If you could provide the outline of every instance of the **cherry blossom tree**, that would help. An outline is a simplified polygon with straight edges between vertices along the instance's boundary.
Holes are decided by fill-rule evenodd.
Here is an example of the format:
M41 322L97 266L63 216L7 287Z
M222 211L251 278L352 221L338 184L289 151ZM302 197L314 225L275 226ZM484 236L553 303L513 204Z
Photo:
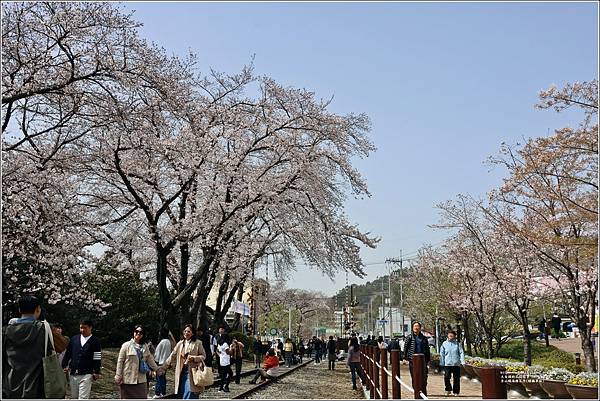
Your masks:
M362 135L366 121L364 116L340 117L326 113L327 104L316 104L311 93L283 88L268 79L260 79L261 99L253 104L251 100L232 96L252 80L246 70L238 76L231 77L213 76L219 81L210 88L205 81L202 86L211 97L194 103L196 108L203 104L205 108L189 115L214 115L204 120L215 126L194 126L202 121L184 120L186 131L170 138L169 165L157 157L155 171L149 166L146 148L136 148L134 144L149 132L143 123L131 130L126 138L120 136L110 151L114 157L101 157L103 168L92 170L105 172L117 168L106 183L114 194L129 193L134 201L122 215L134 208L143 214L159 257L157 275L163 289L164 310L176 308L202 283L204 291L198 291L196 301L201 312L208 292L215 280L222 284L220 295L237 291L240 281L229 280L233 270L242 281L246 279L253 263L240 270L240 263L232 263L229 253L238 251L240 238L250 233L284 249L295 249L310 263L323 268L330 275L338 269L347 268L357 274L362 273L356 240L373 247L376 242L351 225L339 214L344 196L342 189L330 180L336 177L345 178L355 194L368 194L364 182L348 162L354 154L367 154L372 146ZM191 248L198 246L202 251L201 264L188 281L182 278L189 271L183 267L174 269L181 273L178 294L171 298L167 291L166 274L169 253L178 245L186 248L184 254L189 254ZM143 139L144 144L157 143L152 155L161 154L162 136ZM235 121L223 120L235 107L240 109ZM288 267L291 263L290 253L279 251ZM129 118L136 112L129 110L120 114ZM149 199L161 200L152 206ZM177 212L171 210L171 204L178 208ZM264 235L265 229L274 235ZM157 106L164 102L155 100Z
M106 3L11 2L2 5L2 68L3 224L3 271L5 300L10 300L20 293L37 289L51 302L80 302L89 307L103 307L80 276L95 260L86 248L96 242L85 215L86 209L76 194L86 185L78 171L83 160L80 151L84 140L90 141L93 133L105 126L112 116L105 106L107 97L114 95L119 82L141 74L147 66L140 61L143 54L153 54L144 43L137 38L135 30L138 25L118 7Z
M512 215L506 215L498 212L500 205L491 214L503 228L531 246L544 263L544 274L553 278L562 291L562 302L567 312L579 328L587 369L595 372L596 364L591 339L591 331L595 320L598 285L597 277L598 239L597 209L598 201L598 141L597 137L598 87L597 81L568 84L563 89L551 88L540 93L540 108L553 108L558 112L570 107L582 108L584 116L577 128L561 128L549 137L531 139L518 148L504 145L499 156L491 162L507 167L509 174L501 188L489 194L493 204L507 204L516 211Z

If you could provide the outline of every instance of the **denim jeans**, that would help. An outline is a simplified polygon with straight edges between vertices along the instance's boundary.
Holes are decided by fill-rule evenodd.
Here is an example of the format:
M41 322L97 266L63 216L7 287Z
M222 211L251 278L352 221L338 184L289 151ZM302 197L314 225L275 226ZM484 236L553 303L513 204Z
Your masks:
M160 395L166 395L166 386L167 382L166 375L156 376L155 395L159 396Z
M189 376L188 369L186 366L181 373L179 384L178 395L180 399L198 399L199 397L197 393L192 392L189 381Z
M360 378L363 385L365 385L366 381L361 367L360 362L350 362L349 365L351 371L353 388L356 388L356 375L358 374Z

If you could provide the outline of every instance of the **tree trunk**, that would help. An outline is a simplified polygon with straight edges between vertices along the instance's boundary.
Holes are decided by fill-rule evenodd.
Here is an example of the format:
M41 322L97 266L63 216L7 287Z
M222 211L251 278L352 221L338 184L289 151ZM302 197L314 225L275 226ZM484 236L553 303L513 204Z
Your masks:
M586 370L590 372L596 372L597 370L595 355L595 351L591 341L592 337L591 334L592 325L588 325L586 321L585 327L581 324L578 325L581 338L582 349L584 356Z
M166 284L167 278L166 271L167 273L167 257L169 252L164 249L159 243L156 247L157 265L157 282L159 289L159 298L161 306L160 317L160 326L163 327L170 324L174 326L173 318L176 314L176 312L173 308L171 301L171 297Z
M243 331L242 325L241 322L241 318L242 314L236 313L234 317L234 321L232 326L232 330L235 331ZM240 302L243 300L243 293L244 291L243 284L242 284L238 286L238 291L236 299Z
M472 340L470 331L469 318L468 314L464 312L463 317L463 325L464 335L466 346L467 354L469 355L473 355L472 352Z
M529 329L528 312L529 302L525 301L522 306L517 302L516 304L521 322L523 330L523 339L524 361L527 366L531 366L532 362L531 337L531 333Z
M180 257L181 271L180 276L178 293L182 293L187 284L188 280L188 275L190 255L189 246L187 243L181 243L180 246ZM186 297L180 302L179 307L180 326L182 329L184 325L191 323L192 317L190 307L191 295L188 297Z

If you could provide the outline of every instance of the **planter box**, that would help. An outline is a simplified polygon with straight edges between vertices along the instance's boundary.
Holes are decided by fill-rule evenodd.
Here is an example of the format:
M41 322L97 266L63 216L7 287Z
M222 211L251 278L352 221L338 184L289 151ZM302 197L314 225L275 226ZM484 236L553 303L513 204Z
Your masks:
M598 387L585 386L579 385L569 384L565 384L567 390L571 395L575 399L593 399L598 400Z
M491 366L485 366L487 367L475 368L475 370L481 379L482 399L507 399L507 386L502 380L502 374L505 369L501 367Z
M473 367L470 365L465 364L463 367L465 376L469 379L471 379L476 376L473 370Z
M543 380L541 384L543 390L553 398L556 399L572 399L571 394L567 390L565 385L566 383L562 381L552 380Z
M541 385L541 383L529 382L528 382L523 383L523 384L533 399L547 399L551 397L544 391L544 390Z

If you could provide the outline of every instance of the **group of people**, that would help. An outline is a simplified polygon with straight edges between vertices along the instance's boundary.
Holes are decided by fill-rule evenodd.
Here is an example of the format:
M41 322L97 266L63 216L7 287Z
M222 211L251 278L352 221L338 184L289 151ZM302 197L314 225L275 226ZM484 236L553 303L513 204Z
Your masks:
M545 339L551 335L555 339L561 340L561 328L564 333L568 332L573 331L573 327L576 326L574 323L567 321L563 322L558 313L559 312L554 312L552 317L548 323L544 317L542 317L538 325L539 335L539 339Z
M350 338L348 351L347 364L351 371L353 389L357 389L356 376L360 378L363 385L369 390L369 385L360 364L360 344L376 346L383 352L388 352L394 350L400 350L400 359L408 362L411 379L414 371L413 360L413 354L423 354L425 359L422 373L423 381L422 393L427 395L428 365L431 359L430 345L427 337L423 336L421 323L417 321L412 324L412 333L405 338L393 340L387 345L381 335L376 339L370 336L366 339L358 338L354 335ZM457 332L449 328L447 332L447 338L440 347L440 365L444 371L445 396L458 396L460 392L460 368L465 362L463 349L457 338Z
M161 329L159 334L160 340L156 348L146 338L147 333L144 327L139 324L134 327L131 339L121 344L113 380L119 387L120 399L147 399L149 390L149 383L152 377L156 377L155 398L166 395L167 382L165 373L170 367L175 370L174 390L180 399L197 399L203 388L195 385L192 375L193 368L211 368L215 362L221 379L219 391L228 392L231 380L240 383L244 343L226 333L224 327L220 327L218 334L213 336L202 330L197 331L190 323L184 326L180 342L176 342L172 334L166 329ZM63 336L61 325L53 325L49 332L48 323L40 319L42 313L40 300L33 295L25 295L18 300L20 317L11 319L3 329L3 398L45 398L43 358L55 352L69 382L71 399L90 399L92 383L102 377L101 366L102 350L99 338L93 335L94 322L86 318L79 320L79 334L69 338ZM274 349L265 356L264 366L256 374L265 378L275 378L278 373L279 360L274 364ZM235 376L231 368L235 366Z
M155 349L151 342L145 341L146 332L144 327L138 324L134 328L131 339L122 344L119 351L114 379L120 390L120 398L147 399L151 377L156 377L155 397L166 395L166 371L173 366L175 373L174 390L180 399L197 399L204 389L195 384L192 373L195 368L212 368L216 363L220 379L219 391L228 392L230 383L234 377L232 366L235 367L235 381L239 385L244 347L242 342L226 333L223 326L215 336L202 330L197 331L190 323L184 326L180 342L176 342L172 334L167 329L161 329L159 334L160 340ZM68 376L72 399L90 399L92 383L102 377L101 366L102 351L100 341L93 333L94 323L88 319L80 319L79 334L69 339L62 334L62 327L55 325L49 330L46 321L40 321L41 309L40 301L34 295L24 295L18 302L21 317L11 320L3 330L3 398L45 398L42 359L55 350L64 371ZM314 336L306 345L301 339L296 346L289 338L269 345L266 353L260 337L256 336L253 348L257 373L251 381L275 379L279 373L280 362L284 360L289 368L295 356L314 355L316 365L327 355L328 369L333 370L337 359L338 343L331 335L328 340ZM411 377L413 373L412 355L419 353L424 355L423 393L427 394L428 364L431 358L428 339L423 335L419 321L412 324L412 333L403 341L394 340L387 346L382 337L362 339L353 335L349 341L346 363L351 372L353 389L357 389L356 376L360 378L364 386L369 387L360 364L360 344L377 346L386 352L395 349L400 350L401 359L408 361ZM447 339L440 348L440 364L444 369L444 378L446 394L458 395L460 391L460 367L464 362L464 353L454 330L448 330Z

